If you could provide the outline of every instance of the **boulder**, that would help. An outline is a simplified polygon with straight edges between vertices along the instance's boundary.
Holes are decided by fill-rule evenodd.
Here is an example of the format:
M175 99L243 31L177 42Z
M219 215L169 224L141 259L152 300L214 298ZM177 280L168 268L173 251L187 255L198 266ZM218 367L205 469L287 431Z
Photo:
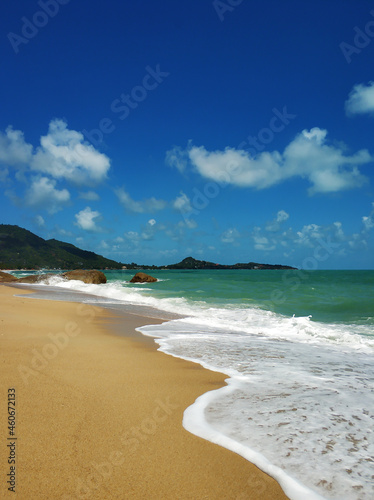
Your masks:
M19 283L30 283L28 284L38 283L47 279L55 275L51 274L34 274L36 275L31 275L20 278L16 281Z
M100 284L108 282L105 275L103 272L95 270L73 270L62 274L61 276L69 280L78 280L82 281L87 284Z
M153 277L142 272L139 272L134 275L134 277L129 281L132 283L139 283L152 282L156 282L157 280L157 279Z
M17 281L17 278L9 273L4 272L0 271L0 283L8 283Z

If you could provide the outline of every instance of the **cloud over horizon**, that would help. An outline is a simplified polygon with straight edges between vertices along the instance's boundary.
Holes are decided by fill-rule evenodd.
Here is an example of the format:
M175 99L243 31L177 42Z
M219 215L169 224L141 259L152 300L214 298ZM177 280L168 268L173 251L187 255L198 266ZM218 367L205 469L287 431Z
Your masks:
M223 185L229 184L241 187L248 187L261 190L297 177L307 179L311 185L308 190L309 194L338 192L359 187L365 184L367 178L358 171L358 166L372 162L374 158L365 148L352 155L345 154L345 147L329 144L327 140L327 130L315 127L310 130L304 130L299 134L287 145L282 153L277 151L269 152L262 152L253 157L245 150L227 147L223 150L209 151L203 146L189 146L185 151L177 147L167 153L166 160L170 166L174 166L181 172L180 166L187 156L191 167L204 178L211 180Z

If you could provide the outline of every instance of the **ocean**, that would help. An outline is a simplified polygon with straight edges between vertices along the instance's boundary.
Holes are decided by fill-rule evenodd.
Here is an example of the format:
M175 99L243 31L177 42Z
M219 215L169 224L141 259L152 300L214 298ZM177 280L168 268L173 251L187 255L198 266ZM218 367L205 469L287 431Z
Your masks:
M166 319L163 323L138 328L142 334L154 337L163 352L198 363L207 368L227 375L227 386L203 395L184 413L183 425L190 432L235 451L257 465L279 482L289 498L297 500L327 499L354 500L374 498L374 271L212 270L160 270L148 272L160 280L154 283L138 284L128 283L135 271L105 271L108 281L106 285L87 285L77 281L63 282L59 277L52 278L49 284L36 287L51 292L64 291L67 298L76 292L86 292L78 300ZM17 276L31 274L27 272L13 272Z

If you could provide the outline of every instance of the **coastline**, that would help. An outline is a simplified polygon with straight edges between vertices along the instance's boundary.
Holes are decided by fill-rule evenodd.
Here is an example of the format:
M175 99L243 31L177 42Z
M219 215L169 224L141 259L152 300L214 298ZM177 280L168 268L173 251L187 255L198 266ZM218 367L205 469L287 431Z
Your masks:
M16 491L18 498L43 498L84 499L119 498L264 499L287 498L276 481L240 456L191 434L182 427L183 412L202 394L225 385L223 374L206 370L196 364L157 352L158 347L152 339L135 332L135 328L159 321L132 314L121 314L86 304L14 297L14 288L4 285L0 289L2 360L0 367L3 384L2 398L6 400L8 387L16 388L16 408L17 458ZM1 464L7 464L7 449L4 444L1 451ZM0 488L5 498L13 498L3 482ZM28 294L27 289L16 294Z

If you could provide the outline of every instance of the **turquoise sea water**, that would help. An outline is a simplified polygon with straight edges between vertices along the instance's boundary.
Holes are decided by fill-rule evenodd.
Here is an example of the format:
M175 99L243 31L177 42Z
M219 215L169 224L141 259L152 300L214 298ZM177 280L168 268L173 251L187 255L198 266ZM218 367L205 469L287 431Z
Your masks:
M192 302L204 302L212 306L237 307L253 306L288 316L311 316L312 321L333 322L343 322L368 325L374 325L374 271L327 271L231 270L204 270L186 271L149 271L149 273L162 281L147 284L145 294L158 298L180 297ZM132 278L134 271L104 271L110 283Z
M106 285L86 285L77 281L65 282L55 277L45 286L49 291L62 290L68 295L77 291L86 292L82 300L127 309L142 307L180 316L160 325L145 326L139 329L143 334L153 336L164 352L200 363L204 366L227 374L228 387L204 395L186 411L183 425L190 431L239 453L276 478L290 498L300 500L323 498L341 500L374 499L374 271L284 271L280 270L148 271L160 281L154 283L134 284L128 283L135 271L105 271L108 281ZM30 273L17 271L17 275Z
M147 272L160 280L156 283L147 283L143 294L157 298L169 298L180 297L192 302L205 302L212 305L231 306L253 306L290 316L312 316L312 320L327 322L350 322L366 324L374 324L374 270L335 271L251 270L184 270L180 271L156 270ZM124 286L137 271L114 271L104 270L109 283L120 283ZM13 275L20 276L34 274L28 271L14 271ZM131 287L142 289L144 285L135 284Z

